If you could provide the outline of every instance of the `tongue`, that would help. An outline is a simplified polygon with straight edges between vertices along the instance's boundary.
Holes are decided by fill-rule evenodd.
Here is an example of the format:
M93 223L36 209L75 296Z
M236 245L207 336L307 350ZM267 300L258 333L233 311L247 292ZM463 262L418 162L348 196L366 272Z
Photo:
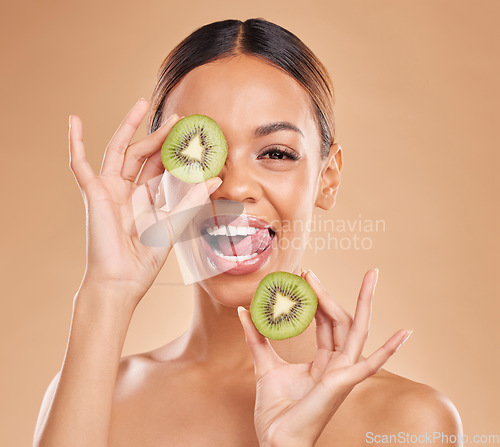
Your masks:
M236 242L240 238L227 236L222 236L218 237L219 247L220 251L226 256L240 256L249 255L253 253L262 251L271 243L271 237L268 229L260 229L255 234L247 236L237 243Z

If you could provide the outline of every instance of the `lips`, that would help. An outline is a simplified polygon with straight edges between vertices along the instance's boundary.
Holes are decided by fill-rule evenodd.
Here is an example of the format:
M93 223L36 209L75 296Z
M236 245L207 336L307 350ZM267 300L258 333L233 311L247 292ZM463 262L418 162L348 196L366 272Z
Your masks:
M235 216L231 215L213 216L203 221L201 230L203 245L212 264L219 271L234 275L247 274L257 270L266 262L272 252L272 244L275 234L270 224L263 220L253 216L245 215Z

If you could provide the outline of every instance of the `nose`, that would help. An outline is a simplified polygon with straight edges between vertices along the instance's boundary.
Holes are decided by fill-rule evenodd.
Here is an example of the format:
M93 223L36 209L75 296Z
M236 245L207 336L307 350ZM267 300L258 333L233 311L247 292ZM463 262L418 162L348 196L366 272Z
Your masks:
M211 198L215 200L229 200L247 203L256 203L262 196L262 189L260 183L256 178L249 163L244 163L242 159L232 160L228 158L219 176L223 181L220 187L212 194Z

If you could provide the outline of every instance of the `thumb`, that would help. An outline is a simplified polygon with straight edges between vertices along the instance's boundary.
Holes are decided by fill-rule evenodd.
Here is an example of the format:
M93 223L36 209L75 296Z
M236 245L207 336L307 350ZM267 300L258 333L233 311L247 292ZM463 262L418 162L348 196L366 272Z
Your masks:
M133 194L132 201L136 226L141 243L148 246L161 247L167 247L171 248L187 226L206 203L211 195L220 185L223 181L218 177L214 177L204 182L193 185L174 209L168 212L162 208L157 209L148 183L141 185Z
M222 181L219 177L215 177L204 182L193 185L182 199L168 214L168 227L172 241L172 243L175 243L189 223L193 220L198 213L207 202L211 194L221 185Z
M258 332L251 318L250 312L240 305L238 308L238 314L245 333L246 342L252 354L254 362L257 379L277 366L285 363L276 353L270 344L268 339Z

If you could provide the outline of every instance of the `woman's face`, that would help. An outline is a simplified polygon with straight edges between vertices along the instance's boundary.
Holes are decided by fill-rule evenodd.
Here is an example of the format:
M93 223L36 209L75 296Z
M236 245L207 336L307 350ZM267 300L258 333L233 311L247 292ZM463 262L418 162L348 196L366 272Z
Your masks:
M169 95L163 114L166 118L175 113L180 116L203 114L215 120L223 131L228 144L227 162L219 175L223 182L210 198L217 200L228 200L243 203L245 216L253 216L261 220L246 219L235 221L233 225L243 227L240 235L229 242L222 229L213 241L220 240L220 247L205 255L216 260L212 265L219 265L224 272L203 280L199 283L213 299L228 306L249 305L259 281L267 274L276 271L299 272L301 259L308 237L306 223L311 219L318 193L323 164L320 155L320 134L313 115L311 101L307 92L288 74L255 57L242 55L205 64L190 71ZM240 250L253 259L239 262L226 251L239 245ZM175 197L180 190L167 182L167 203L177 203L181 197ZM224 226L224 219L220 215L218 224ZM250 237L240 245L248 232Z

